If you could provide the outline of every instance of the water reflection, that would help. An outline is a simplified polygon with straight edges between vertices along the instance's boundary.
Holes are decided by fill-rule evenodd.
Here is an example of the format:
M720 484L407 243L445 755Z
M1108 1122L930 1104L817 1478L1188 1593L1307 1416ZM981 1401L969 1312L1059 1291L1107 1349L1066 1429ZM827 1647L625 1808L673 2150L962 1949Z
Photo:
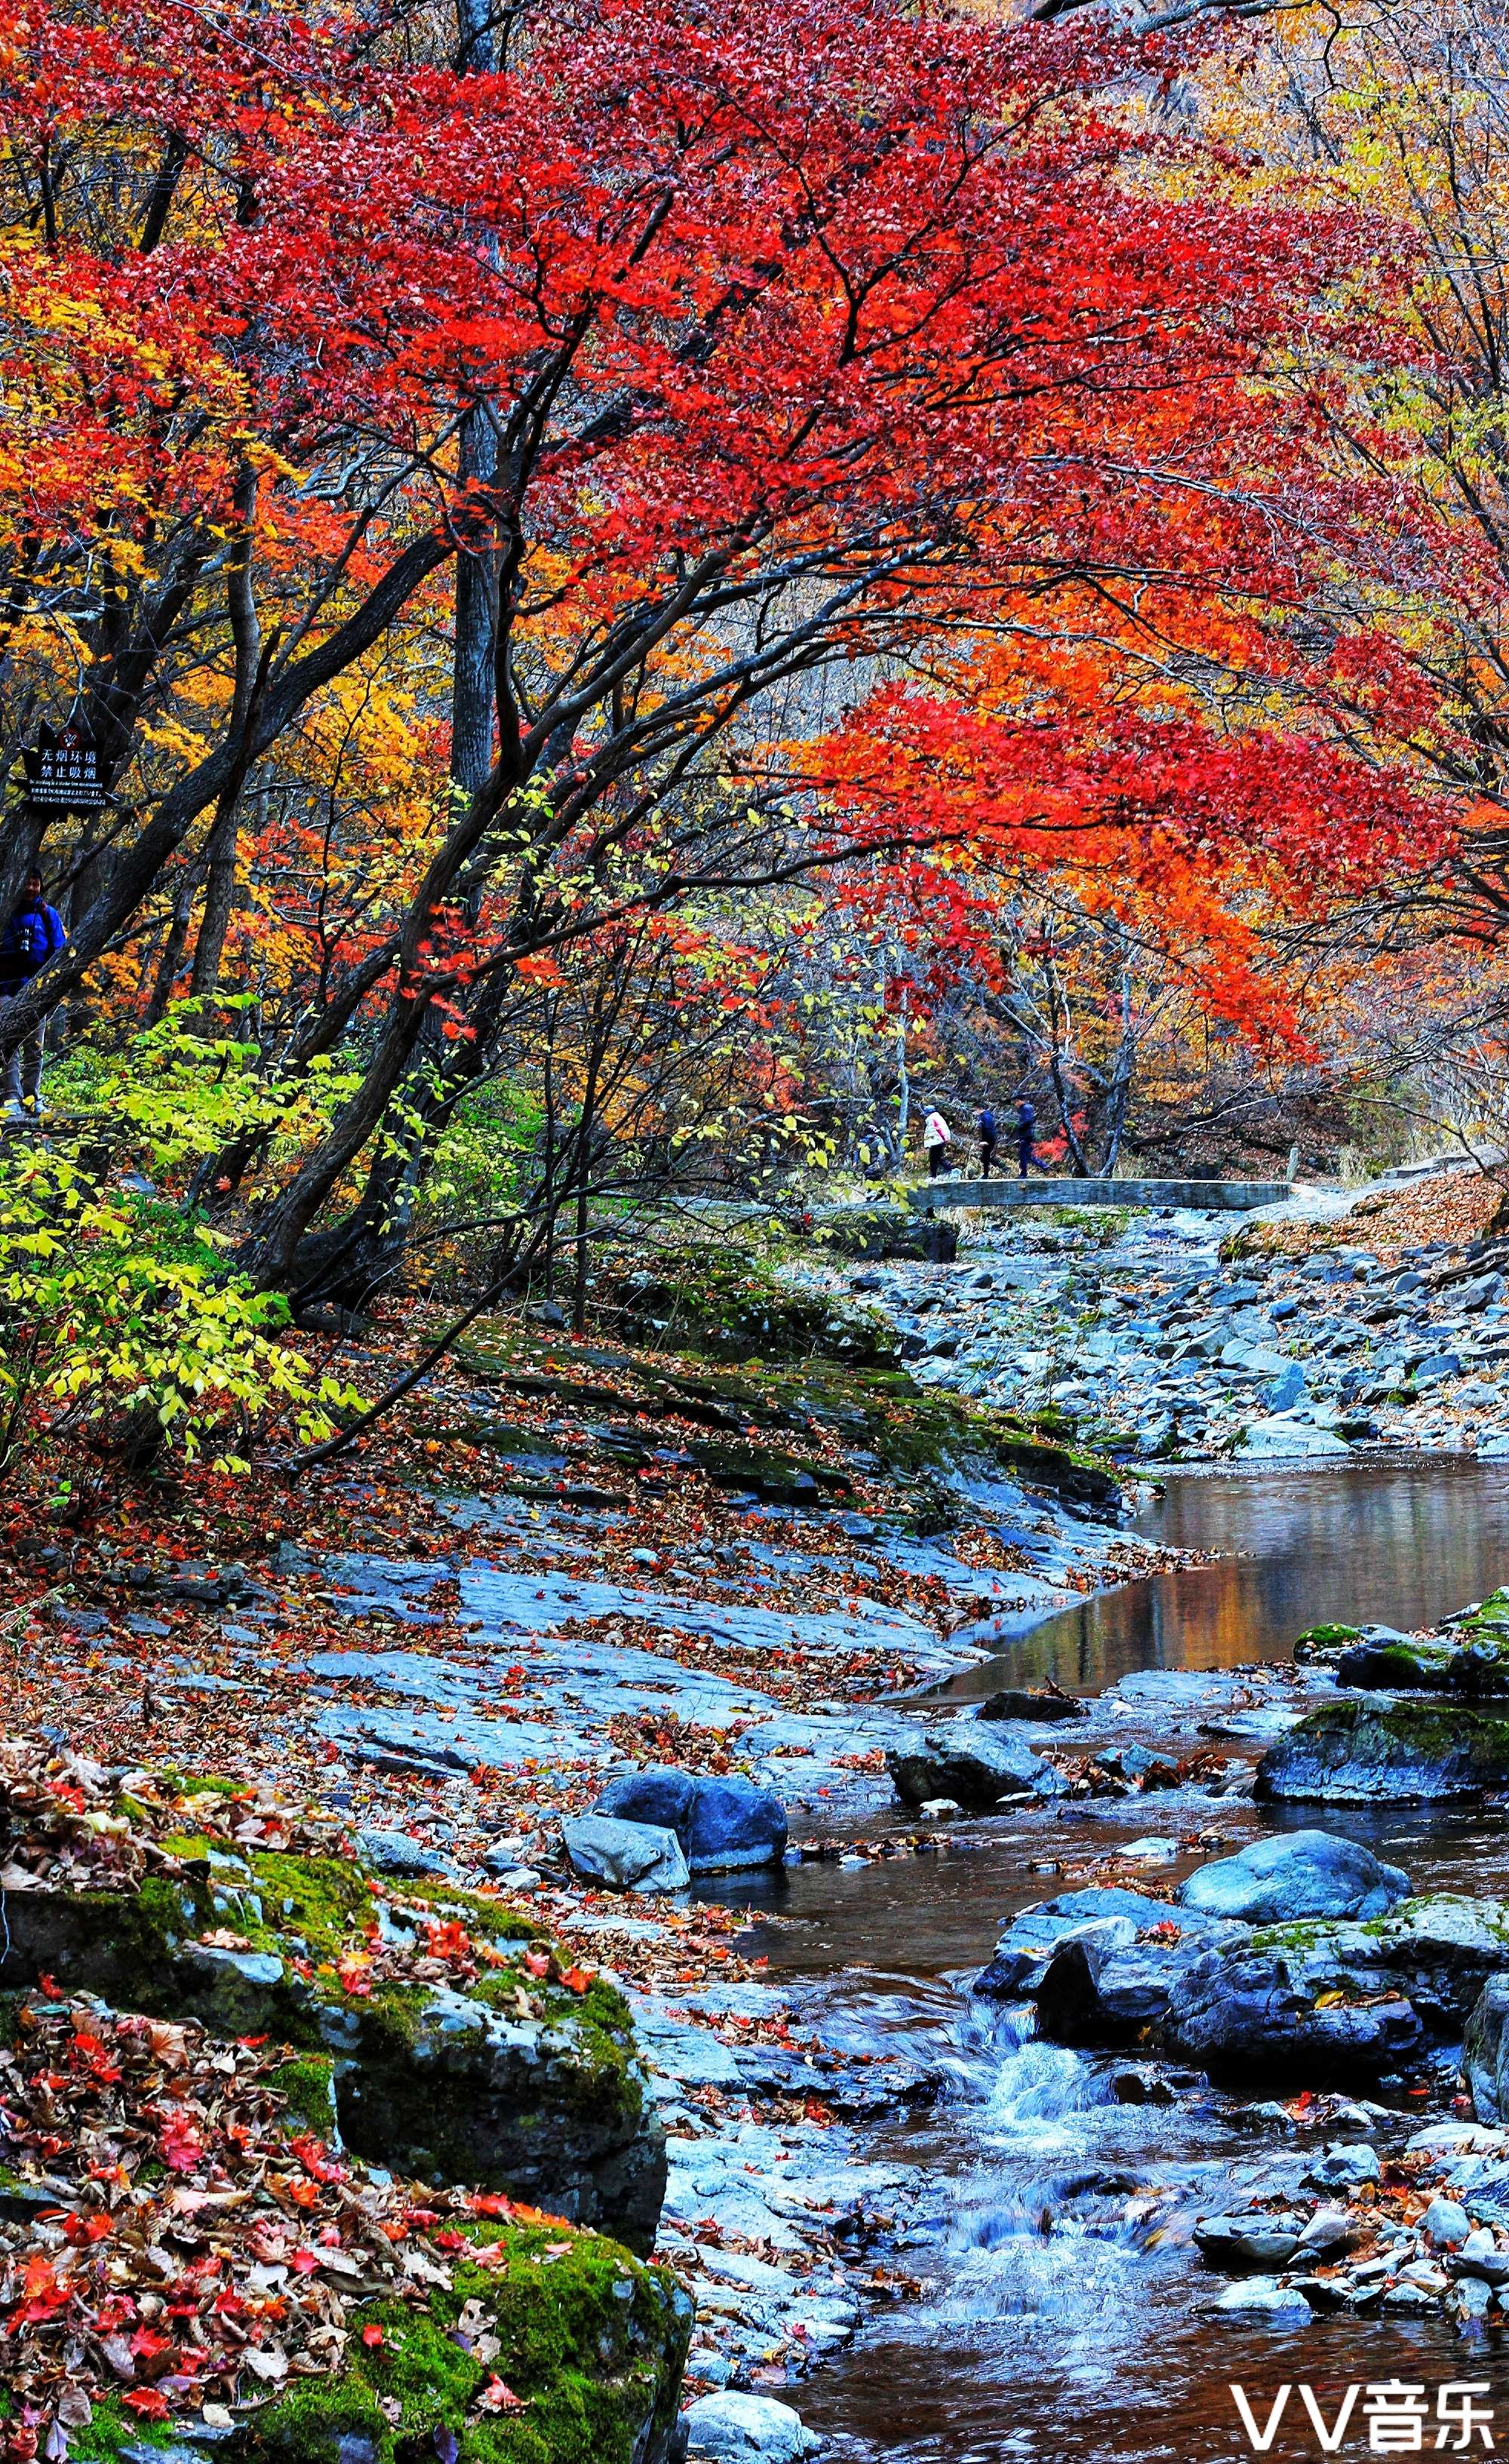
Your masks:
M1133 1670L1149 1667L1206 1667L1286 1657L1296 1634L1320 1621L1382 1622L1408 1629L1430 1624L1509 1579L1509 1463L1420 1459L1246 1474L1171 1475L1165 1494L1136 1517L1138 1529L1185 1549L1229 1552L1222 1561L1123 1586L1043 1622L993 1660L949 1683L946 1691L974 1697L1001 1685L1049 1679L1076 1693L1098 1691Z

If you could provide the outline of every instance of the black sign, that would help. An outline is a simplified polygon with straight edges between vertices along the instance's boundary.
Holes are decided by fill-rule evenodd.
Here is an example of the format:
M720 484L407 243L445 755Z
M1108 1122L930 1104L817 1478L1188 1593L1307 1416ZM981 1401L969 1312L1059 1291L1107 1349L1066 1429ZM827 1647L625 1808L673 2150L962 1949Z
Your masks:
M100 758L97 743L80 723L69 722L59 729L40 728L36 744L22 751L30 803L47 810L97 811L112 801L100 777Z

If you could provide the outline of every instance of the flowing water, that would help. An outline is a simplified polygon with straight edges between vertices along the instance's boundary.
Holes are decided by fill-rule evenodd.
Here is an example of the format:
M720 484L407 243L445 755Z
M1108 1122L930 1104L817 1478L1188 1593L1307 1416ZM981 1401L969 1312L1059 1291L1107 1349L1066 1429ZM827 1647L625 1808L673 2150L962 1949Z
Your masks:
M826 2027L868 2045L884 2042L934 2065L947 2084L935 2105L881 2132L874 2151L922 2168L926 2212L895 2261L925 2283L922 2298L883 2314L801 2389L803 2418L830 2438L832 2464L897 2458L907 2464L1235 2464L1254 2453L1230 2387L1242 2384L1260 2424L1285 2380L1297 2389L1267 2453L1287 2460L1324 2452L1298 2392L1305 2382L1329 2424L1349 2386L1399 2379L1427 2390L1423 2451L1435 2451L1437 2390L1450 2381L1488 2381L1498 2449L1509 2444L1509 2325L1464 2340L1438 2321L1317 2319L1301 2332L1230 2323L1210 2316L1220 2287L1189 2246L1189 2227L1288 2161L1297 2185L1308 2156L1240 2129L1229 2100L1211 2095L1165 2107L1114 2102L1110 2060L1035 2041L1027 2015L972 2004L964 1986L991 1951L1004 1917L1054 1890L1076 1817L1036 1813L963 1825L937 1854L846 1869L808 1864L763 1887L784 1922L761 1925L762 1887L749 1890L755 1947L768 1955L772 1977L822 2004ZM1049 1622L950 1689L974 1694L1030 1676L1091 1694L1139 1670L1209 1668L1287 1659L1296 1631L1323 1618L1425 1625L1509 1579L1509 1465L1424 1461L1326 1471L1175 1477L1142 1527L1188 1549L1240 1552L1110 1593ZM1497 1815L1428 1816L1407 1807L1377 1817L1328 1815L1431 1884L1509 1893L1509 1832ZM1097 1810L1095 1845L1189 1827L1191 1807L1177 1794ZM1371 2443L1365 2391L1338 2449L1343 2456L1392 2451ZM1245 1803L1224 1817L1234 1847L1265 1820Z

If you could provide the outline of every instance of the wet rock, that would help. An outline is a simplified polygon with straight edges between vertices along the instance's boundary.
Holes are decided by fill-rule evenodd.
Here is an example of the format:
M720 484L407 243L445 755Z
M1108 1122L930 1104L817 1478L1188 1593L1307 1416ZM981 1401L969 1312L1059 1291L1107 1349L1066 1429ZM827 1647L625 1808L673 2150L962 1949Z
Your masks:
M1010 1721L1062 1722L1082 1720L1089 1716L1088 1706L1076 1698L1061 1693L1012 1688L1006 1688L992 1694L981 1704L977 1717L984 1721Z
M1509 2122L1509 1973L1490 1977L1469 2017L1464 2037L1464 2072L1476 2113L1480 2123Z
M1337 1680L1341 1685L1376 1690L1399 1689L1444 1692L1450 1689L1452 1666L1457 1655L1451 1645L1373 1628L1339 1654L1335 1663Z
M1312 2165L1306 2178L1320 2189L1353 2189L1380 2180L1382 2168L1376 2150L1366 2144L1339 2143L1328 2147L1323 2156Z
M1257 1768L1258 1797L1282 1802L1431 1801L1470 1795L1509 1783L1509 1724L1462 1707L1434 1703L1382 1705L1365 1701L1329 1704L1307 1716L1265 1752Z
M1203 2256L1214 2267L1232 2274L1269 2274L1286 2266L1301 2246L1298 2232L1281 2230L1261 2217L1222 2216L1201 2219L1194 2228L1193 2238Z
M1299 1922L1235 1939L1218 1962L1184 1980L1170 2009L1169 2043L1188 2026L1190 2058L1196 2038L1211 2057L1240 2070L1257 2070L1264 2043L1274 2063L1301 2076L1306 2052L1330 2059L1327 2079L1343 2083L1348 2067L1362 2076L1396 2043L1403 2052L1428 2035L1450 2037L1460 2028L1489 1979L1509 1967L1509 1911L1503 1903L1438 1893L1399 1903L1386 1917L1365 1921ZM1198 2013L1185 2011L1186 1991L1199 2000Z
M1162 2034L1165 2046L1203 2067L1219 2082L1265 2077L1291 2079L1309 2086L1345 2085L1376 2079L1414 2054L1425 2040L1421 2019L1404 1996L1378 2002L1325 1962L1311 1958L1304 1949L1256 1948L1249 1944L1209 1952L1184 1969L1173 1983Z
M1310 2304L1297 2286L1282 2286L1273 2277L1254 2277L1232 2285L1213 2305L1216 2315L1237 2321L1253 2321L1282 2326L1302 2325L1312 2317Z
M1439 2247L1456 2247L1465 2243L1471 2231L1471 2221L1465 2209L1457 2202L1438 2194L1431 2201L1420 2220L1419 2229L1431 2242Z
M1010 1737L998 1733L999 1725L982 1724L977 1717L962 1719L944 1728L914 1733L886 1753L886 1766L898 1794L905 1804L917 1805L947 1795L967 1808L988 1809L1004 1799L1064 1794L1069 1785L1055 1769Z
M704 2459L728 2459L728 2464L795 2464L817 2452L822 2442L806 2430L794 2409L768 2398L725 2391L698 2400L681 2416L687 2431L687 2455L693 2464Z
M1497 2286L1509 2282L1509 2248L1499 2246L1492 2230L1484 2225L1471 2230L1463 2239L1453 2263L1454 2272L1462 2278L1477 2279L1490 2286Z
M618 1889L648 1893L679 1891L689 1886L690 1873L678 1837L673 1830L599 1815L589 1815L563 1821L563 1838L573 1869L580 1875Z
M1178 1981L1229 1929L1218 1921L1180 1911L1141 1923L1127 1916L1104 1918L1067 1935L1056 1947L1037 1994L1038 2022L1044 2034L1060 2042L1075 2044L1112 2043L1125 2039L1165 2018Z
M592 1811L627 1822L674 1831L693 1874L751 1868L781 1861L787 1846L788 1827L784 1804L775 1793L740 1775L715 1776L667 1767L643 1771L610 1782Z
M1259 1925L1317 1916L1369 1918L1382 1915L1411 1894L1410 1878L1400 1869L1382 1864L1364 1845L1319 1830L1308 1830L1260 1838L1234 1855L1206 1865L1180 1885L1175 1895L1182 1906Z
M1365 2228L1354 2221L1346 2209L1337 2206L1324 2206L1317 2211L1307 2222L1300 2235L1300 2249L1310 2258L1331 2252L1354 2248L1364 2236Z
M358 1843L365 1860L379 1871L394 1876L419 1877L429 1875L455 1876L454 1862L438 1850L429 1847L404 1833L367 1827L358 1832Z
M1080 1929L1107 1918L1127 1918L1133 1930L1163 1921L1181 1923L1181 1912L1171 1903L1157 1903L1124 1888L1101 1887L1065 1893L1018 1913L998 1941L995 1957L975 1978L972 1991L990 1999L1021 1999L1034 1996L1044 1980L1058 1944Z
M1118 2069L1111 2074L1110 2086L1113 2099L1119 2103L1133 2105L1170 2105L1176 2101L1173 2087L1161 2074L1147 2066L1133 2065Z

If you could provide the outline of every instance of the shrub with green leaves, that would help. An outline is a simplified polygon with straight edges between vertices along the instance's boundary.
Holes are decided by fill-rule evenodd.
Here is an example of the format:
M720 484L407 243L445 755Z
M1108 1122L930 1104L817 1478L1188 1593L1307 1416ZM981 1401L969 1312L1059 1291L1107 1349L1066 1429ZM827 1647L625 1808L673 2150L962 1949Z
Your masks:
M97 1074L82 1104L43 1130L0 1140L0 1479L37 1439L85 1437L144 1460L166 1447L183 1457L208 1456L217 1469L244 1469L257 1434L273 1423L309 1443L332 1434L334 1408L358 1399L285 1340L289 1309L282 1296L258 1292L228 1264L223 1238L211 1232L189 1204L158 1195L139 1167L180 1180L267 1105L267 1090L248 1081L242 1046L161 1030Z

